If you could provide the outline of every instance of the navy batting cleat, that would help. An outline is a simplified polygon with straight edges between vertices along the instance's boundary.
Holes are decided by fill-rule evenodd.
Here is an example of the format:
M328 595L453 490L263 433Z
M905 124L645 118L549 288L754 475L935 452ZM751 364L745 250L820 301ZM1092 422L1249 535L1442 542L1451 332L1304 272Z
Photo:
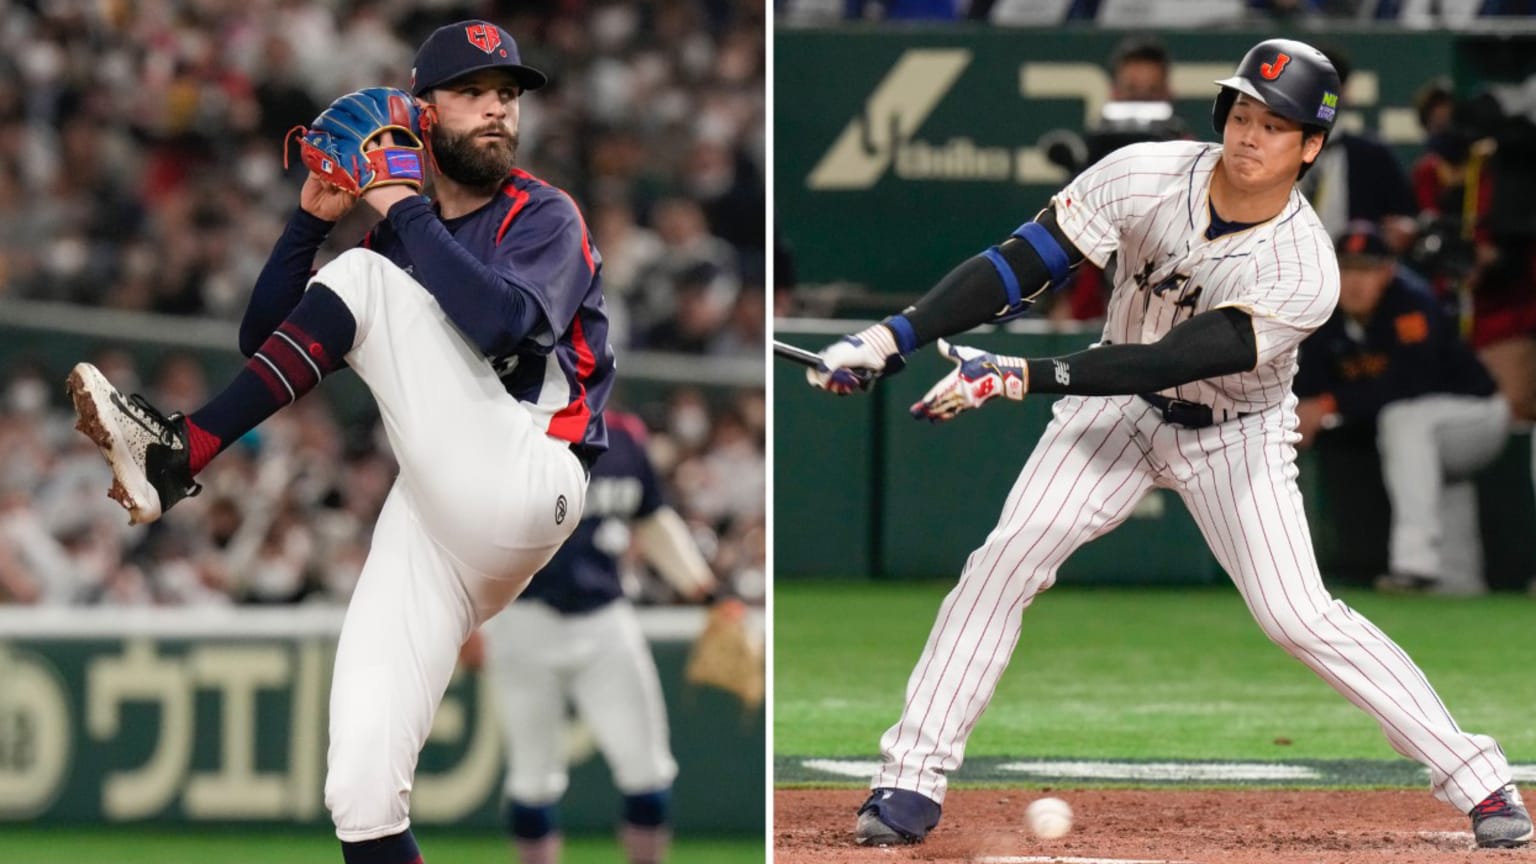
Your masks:
M1473 808L1470 813L1477 846L1485 848L1514 848L1526 845L1531 841L1533 834L1533 823L1514 784L1508 784L1496 790Z
M129 511L131 525L154 522L177 501L198 494L202 487L192 480L185 417L176 413L167 418L137 394L125 399L92 364L80 363L71 370L66 383L78 416L76 428L96 444L114 472L114 481L107 495Z
M876 788L857 813L856 840L860 845L879 846L903 845L920 843L938 823L941 815L941 806L927 797L912 791L888 788Z

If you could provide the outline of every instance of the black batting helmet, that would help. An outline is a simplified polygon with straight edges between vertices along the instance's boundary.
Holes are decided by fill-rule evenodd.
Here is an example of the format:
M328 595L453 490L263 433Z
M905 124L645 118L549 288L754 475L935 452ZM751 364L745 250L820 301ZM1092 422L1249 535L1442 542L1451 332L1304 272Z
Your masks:
M1333 127L1342 88L1340 78L1331 62L1320 50L1300 41L1284 39L1270 39L1255 45L1243 58L1233 76L1216 82L1222 88L1213 105L1213 126L1218 135L1223 133L1228 114L1240 92L1260 101L1276 114L1306 126L1320 127L1325 134Z

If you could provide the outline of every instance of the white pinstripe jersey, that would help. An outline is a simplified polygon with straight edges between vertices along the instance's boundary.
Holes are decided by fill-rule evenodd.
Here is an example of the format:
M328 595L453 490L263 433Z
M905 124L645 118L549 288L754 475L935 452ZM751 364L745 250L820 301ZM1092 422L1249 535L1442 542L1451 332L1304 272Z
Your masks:
M1177 324L1200 312L1227 307L1241 308L1253 316L1259 362L1253 370L1194 382L1162 393L1211 406L1217 419L1278 405L1291 391L1299 343L1329 318L1339 298L1339 273L1331 241L1308 202L1295 188L1281 213L1269 221L1207 241L1204 236L1210 222L1209 184L1222 152L1217 144L1178 141L1136 144L1114 152L1076 178L1053 199L1062 233L1094 264L1104 268L1116 252L1120 253L1102 341L1109 344L1148 344L1158 340Z

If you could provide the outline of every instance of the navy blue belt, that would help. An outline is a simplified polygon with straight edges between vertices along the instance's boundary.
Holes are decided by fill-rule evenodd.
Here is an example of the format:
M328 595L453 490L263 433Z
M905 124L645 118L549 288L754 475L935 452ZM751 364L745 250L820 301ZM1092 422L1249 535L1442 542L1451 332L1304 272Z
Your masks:
M1167 397L1154 393L1149 394L1139 394L1139 398L1147 402L1160 411L1165 422L1171 423L1194 429L1209 427L1215 423L1213 409L1205 404ZM1246 416L1245 412L1235 415L1239 417Z

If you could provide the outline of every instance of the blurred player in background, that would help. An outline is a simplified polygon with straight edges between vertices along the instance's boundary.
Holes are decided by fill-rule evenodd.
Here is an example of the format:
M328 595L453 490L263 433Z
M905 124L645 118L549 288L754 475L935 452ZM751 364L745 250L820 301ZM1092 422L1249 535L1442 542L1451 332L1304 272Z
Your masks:
M1372 222L1356 222L1337 244L1341 286L1338 308L1318 330L1301 343L1295 390L1302 445L1310 445L1323 427L1373 428L1391 508L1389 572L1377 580L1377 589L1391 591L1442 591L1461 594L1484 594L1474 475L1501 454L1509 433L1510 409L1491 377L1430 293L1400 276L1391 248Z
M593 734L624 799L620 835L629 864L655 864L664 860L670 841L669 796L677 770L668 739L668 726L658 673L634 609L624 595L619 562L631 546L686 599L698 602L714 592L717 582L678 513L664 503L660 481L646 454L646 430L639 417L608 411L609 449L593 470L583 517L570 539L514 603L484 626L492 674L497 687L509 763L505 785L507 827L521 864L557 864L562 849L557 805L568 785L566 722L568 701Z
M440 27L422 44L412 68L410 94L376 87L339 97L304 133L304 162L311 171L296 209L254 287L240 333L240 348L251 359L226 388L196 412L166 416L141 397L124 398L92 364L78 364L68 380L82 429L99 447L114 471L112 494L140 524L201 489L193 479L221 451L347 364L376 398L400 472L382 512L340 635L332 680L326 800L347 864L421 864L407 807L417 760L463 644L476 627L510 602L573 530L583 507L589 466L607 446L602 414L614 371L596 253L579 210L567 194L515 168L520 96L547 83L544 73L522 64L513 36L489 21L467 21ZM383 217L362 244L311 274L314 257L330 229L360 201ZM435 168L432 201L420 195L424 160ZM412 142L417 110L425 146Z

